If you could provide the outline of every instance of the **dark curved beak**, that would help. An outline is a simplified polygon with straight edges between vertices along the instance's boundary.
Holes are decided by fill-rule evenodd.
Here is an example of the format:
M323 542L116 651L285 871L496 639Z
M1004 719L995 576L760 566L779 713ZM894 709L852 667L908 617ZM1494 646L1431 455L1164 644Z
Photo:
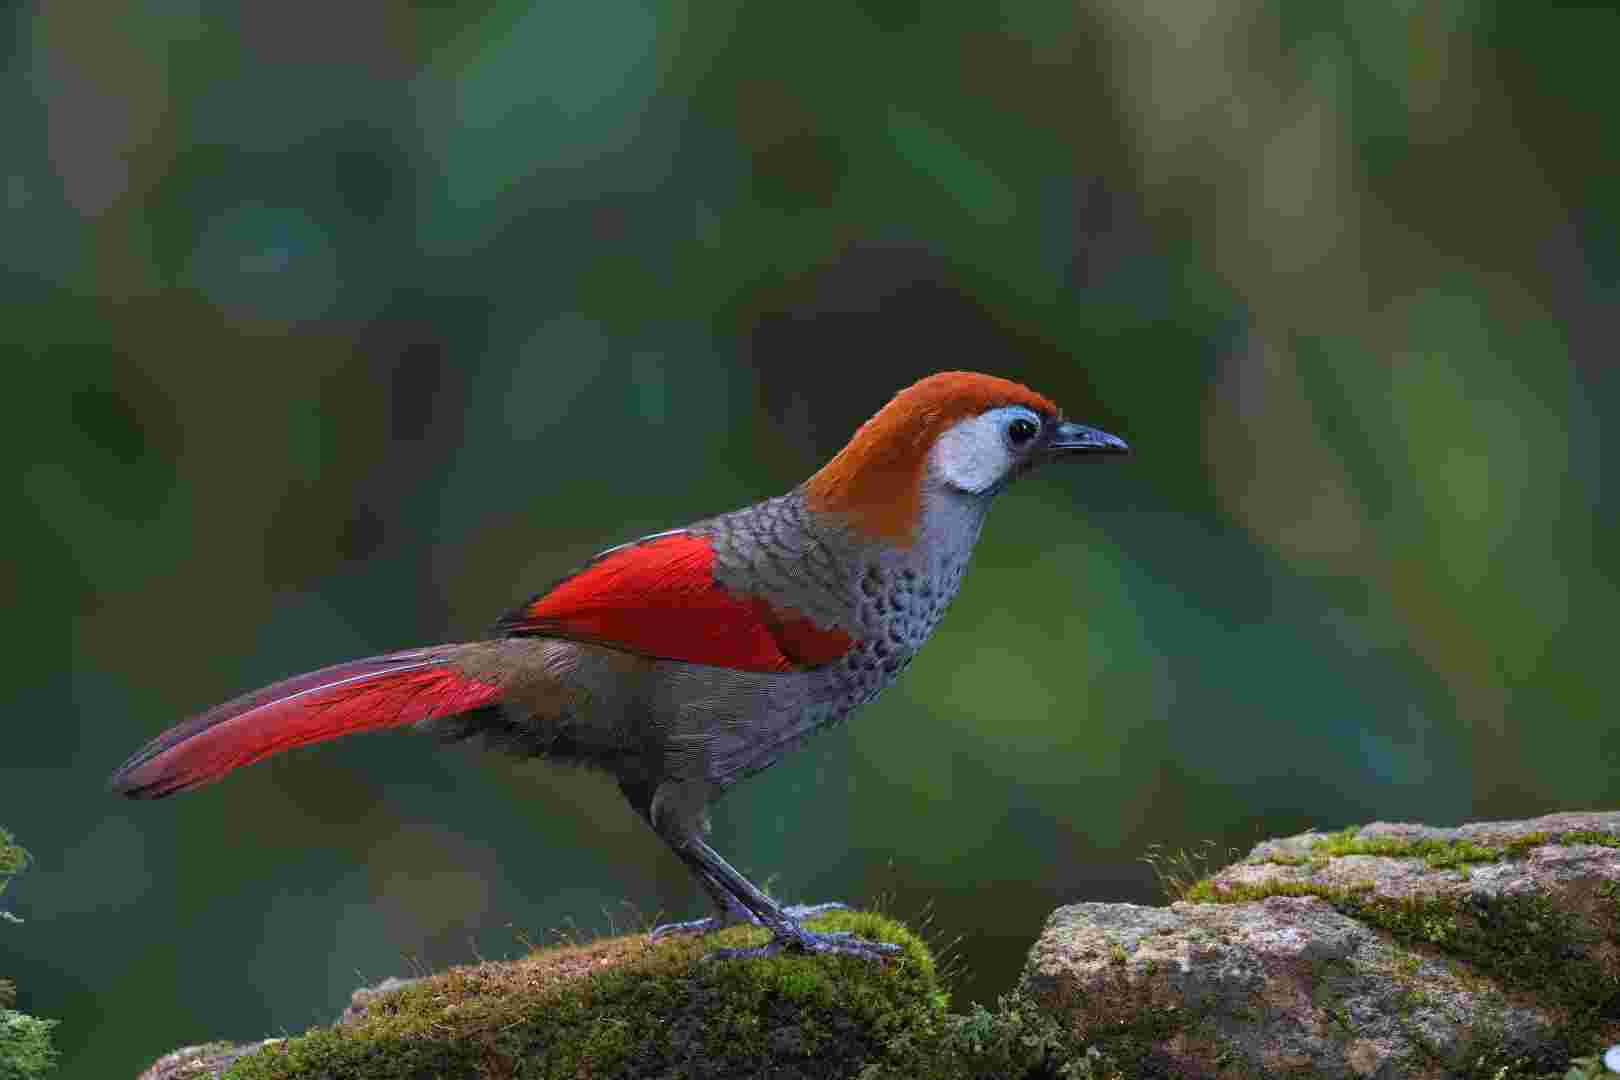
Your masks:
M1082 455L1117 455L1130 453L1130 447L1124 440L1116 436L1088 426L1068 421L1061 421L1047 447L1049 457L1065 459Z

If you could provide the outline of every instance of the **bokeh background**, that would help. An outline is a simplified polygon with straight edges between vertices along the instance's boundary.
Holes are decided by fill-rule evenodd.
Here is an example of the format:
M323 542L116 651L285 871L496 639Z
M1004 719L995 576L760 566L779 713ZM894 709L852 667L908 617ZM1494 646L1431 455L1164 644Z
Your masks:
M29 1013L60 1018L65 1077L124 1076L179 1043L296 1031L332 1017L359 980L520 951L516 938L702 913L702 896L602 779L383 735L299 753L168 803L127 804L102 791L105 775L152 733L233 693L341 658L469 635L603 546L781 492L807 475L898 387L942 367L983 369L1024 380L1139 448L1136 457L1032 477L1002 499L953 613L902 683L837 732L741 788L716 812L716 846L789 899L887 900L960 944L959 1003L1007 990L1044 915L1063 901L1155 899L1149 845L1243 847L1265 835L1389 818L1448 822L1620 804L1615 680L1617 460L1601 433L1620 401L1615 359L1620 278L1620 111L1614 108L1615 7L1476 0L1109 0L475 3L40 0L0 16L0 346L6 353L1 444L13 478L0 572L7 618L0 817L39 860L6 898L26 926L0 926L0 963Z

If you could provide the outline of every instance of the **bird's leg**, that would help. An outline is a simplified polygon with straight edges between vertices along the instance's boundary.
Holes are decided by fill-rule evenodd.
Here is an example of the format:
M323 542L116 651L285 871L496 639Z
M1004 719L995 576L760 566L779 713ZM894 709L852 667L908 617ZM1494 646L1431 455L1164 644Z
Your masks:
M743 924L759 924L759 920L738 902L707 872L695 864L687 864L709 894L719 914L699 919L658 925L649 933L652 940L679 934L704 934ZM810 905L795 905L782 909L792 918L801 921L831 912L849 910L849 905L836 901Z
M757 919L712 877L700 869L689 865L716 907L718 914L701 919L663 924L654 928L649 935L652 940L679 934L705 934L741 924L757 923Z
M770 955L784 948L792 948L811 953L838 953L858 955L874 959L900 952L899 945L868 941L847 933L824 933L807 930L799 919L828 910L843 908L840 904L783 909L732 867L699 837L691 834L674 846L677 854L701 877L714 880L773 934L772 942L755 948L718 950L710 959Z
M744 907L717 881L710 875L683 859L708 894L717 911L716 915L704 918L658 925L651 930L648 938L655 940L678 934L702 934L724 929L731 926L757 922L753 915ZM628 778L620 780L620 789L634 810L657 835L669 842L668 836L654 824L652 806L654 788L648 784Z
M683 931L702 932L750 920L771 930L773 942L752 950L722 950L712 956L767 955L788 946L810 952L841 952L873 957L899 952L898 946L866 941L845 933L819 933L805 929L799 921L827 911L844 909L841 903L782 908L735 870L702 839L706 807L717 794L708 784L676 781L656 785L621 781L621 788L631 804L696 877L715 902L720 914L714 918L656 928L654 937Z

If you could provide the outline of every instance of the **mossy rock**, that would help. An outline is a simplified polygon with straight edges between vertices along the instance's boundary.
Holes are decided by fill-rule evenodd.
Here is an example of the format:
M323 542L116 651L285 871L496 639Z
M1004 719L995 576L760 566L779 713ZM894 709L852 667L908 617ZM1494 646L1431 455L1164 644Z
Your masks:
M11 1007L15 1002L15 985L7 979L0 977L0 1080L33 1080L53 1070L57 1055L49 1035L58 1021L41 1019L15 1011ZM11 878L26 868L30 860L28 853L15 844L13 837L5 828L0 827L0 894L4 892ZM0 923L14 923L22 921L0 908Z
M1197 882L1182 877L1195 858L1160 859L1178 902L1163 910L1120 904L1080 904L1055 912L1032 952L1022 989L1083 1040L1102 1047L1117 1029L1137 1028L1157 1010L1166 1023L1143 1040L1145 1055L1123 1056L1126 1076L1466 1077L1514 1080L1592 1066L1591 1050L1620 1041L1620 813L1577 812L1518 822L1480 822L1451 829L1382 823L1330 834L1312 833L1261 843L1247 858Z
M736 928L714 935L656 942L641 934L541 950L521 960L461 967L368 998L339 1024L275 1042L230 1064L221 1075L232 1080L287 1080L312 1077L373 1080L413 1077L746 1077L813 1078L854 1076L866 1065L887 1063L918 1034L941 1028L947 999L926 946L902 925L870 913L836 913L814 921L814 927L902 945L902 953L880 962L855 957L784 954L763 958L704 960L715 949L762 944L768 936L758 928Z
M46 1075L54 1066L56 1052L50 1043L50 1032L57 1022L37 1018L5 1008L0 1008L0 1080L29 1080Z

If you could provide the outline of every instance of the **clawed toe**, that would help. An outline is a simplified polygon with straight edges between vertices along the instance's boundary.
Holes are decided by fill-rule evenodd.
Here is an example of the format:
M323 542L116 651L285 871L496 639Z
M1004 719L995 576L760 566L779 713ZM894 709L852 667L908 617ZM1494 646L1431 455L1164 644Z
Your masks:
M649 940L656 940L679 935L701 935L711 933L734 926L752 924L758 925L760 921L749 914L739 910L726 917L714 916L694 920L664 924L657 926L649 932ZM798 905L786 908L786 914L796 920L809 919L833 912L850 910L847 904L835 901L811 905ZM752 950L723 950L720 952L744 954ZM823 935L828 936L848 936L844 935Z
M809 952L854 955L875 959L898 954L902 951L901 945L864 939L849 932L821 933L802 931L804 940L797 945Z
M788 949L814 954L854 955L873 960L879 960L901 952L901 945L868 940L847 932L813 932L798 928L793 932L776 936L772 941L757 947L724 949L708 954L704 960L716 960L769 957Z
M802 920L833 912L850 910L849 905L835 901L811 905L795 905L785 909L788 915L796 919Z
M714 916L702 919L663 924L652 929L648 936L650 940L657 940L672 936L709 933L721 928L720 920Z
M740 925L753 920L734 918L729 919L716 916L711 916L707 918L659 925L649 932L648 938L655 941L668 937L680 935L702 935L725 929L731 926Z

